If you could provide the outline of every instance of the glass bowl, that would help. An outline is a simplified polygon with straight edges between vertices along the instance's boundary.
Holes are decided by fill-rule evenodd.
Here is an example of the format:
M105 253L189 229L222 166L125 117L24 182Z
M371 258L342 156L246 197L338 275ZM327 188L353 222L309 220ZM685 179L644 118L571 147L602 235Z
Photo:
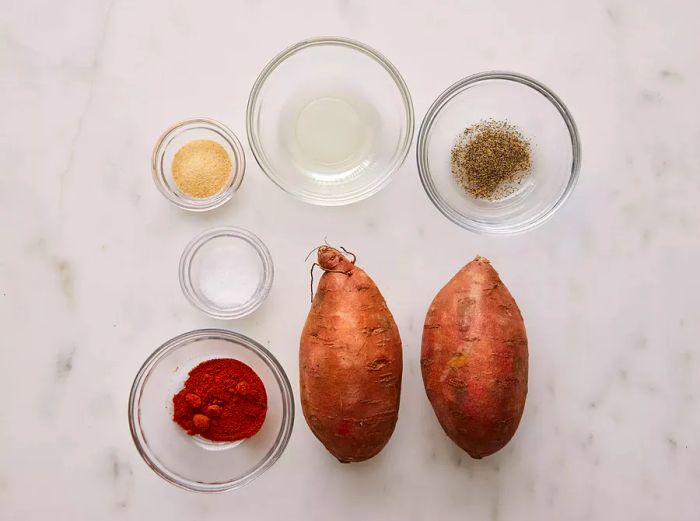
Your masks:
M316 38L299 42L280 53L264 68L252 88L247 109L247 134L255 159L268 177L285 191L308 203L331 206L353 203L373 195L388 183L391 176L403 163L411 144L414 124L413 106L407 86L396 68L377 51L359 42L342 38Z
M186 333L169 340L148 357L138 372L131 389L128 414L132 438L141 457L162 478L175 485L188 490L200 492L221 492L241 487L251 482L271 467L281 456L290 438L294 416L294 405L292 389L283 368L272 354L252 339L230 331L215 329L203 329ZM213 442L188 434L174 422L172 397L182 388L190 370L202 362L214 358L234 358L250 366L259 376L264 384L268 400L267 414L261 430L253 436L242 441L229 443Z
M204 211L219 207L228 201L237 190L242 182L245 171L245 155L241 144L233 132L221 123L210 119L198 118L177 123L163 133L155 145L152 156L152 175L155 183L160 192L170 201L177 206L186 210L195 211ZM214 141L223 147L229 155L232 165L231 177L222 190L209 198L196 198L188 196L180 191L174 182L171 169L174 156L180 148L189 142L197 139L204 139Z
M193 305L211 317L221 319L233 319L245 316L258 309L269 294L274 278L273 262L268 248L256 235L244 229L235 227L218 227L202 233L194 238L185 248L181 257L179 267L179 280L184 295Z
M443 214L458 225L475 232L493 234L508 234L529 230L543 223L561 206L571 193L577 181L581 160L580 140L573 118L563 103L551 90L532 78L509 72L486 72L467 77L452 85L439 96L429 109L419 130L416 151L420 179L430 199ZM451 172L450 151L465 129L482 120L506 120L516 127L531 144L532 169L513 193L503 199L493 201L479 200L469 195L458 185Z

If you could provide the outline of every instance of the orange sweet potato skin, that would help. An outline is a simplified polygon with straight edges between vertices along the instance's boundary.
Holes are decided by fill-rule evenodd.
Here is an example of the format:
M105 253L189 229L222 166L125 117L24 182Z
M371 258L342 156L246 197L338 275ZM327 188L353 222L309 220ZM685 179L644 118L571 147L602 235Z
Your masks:
M513 298L487 259L478 257L459 271L435 297L427 313L422 340L421 367L426 392L440 423L447 435L473 458L481 458L496 452L505 446L517 430L524 408L527 393L528 371L528 350L526 332L521 313Z
M354 462L369 459L381 451L392 435L398 416L402 371L402 349L398 329L381 293L370 277L333 248L323 246L318 252L318 261L322 268L341 272L326 271L321 278L301 336L299 358L301 402L304 416L313 433L340 462Z

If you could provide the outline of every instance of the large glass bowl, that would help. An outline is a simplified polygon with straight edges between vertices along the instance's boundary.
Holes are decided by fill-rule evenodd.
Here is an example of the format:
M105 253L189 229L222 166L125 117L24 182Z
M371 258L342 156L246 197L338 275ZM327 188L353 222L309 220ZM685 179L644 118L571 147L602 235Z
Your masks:
M486 72L465 78L452 85L439 96L429 109L422 123L418 136L416 150L419 174L424 187L430 199L443 214L458 225L475 232L493 234L508 234L529 230L545 222L566 200L575 186L579 173L581 158L580 141L574 120L565 105L551 90L532 78L509 72ZM465 129L483 120L504 120L518 128L531 145L532 172L523 179L518 189L505 198L497 201L479 200L469 195L458 185L451 171L450 156L452 147Z
M359 42L341 38L317 38L302 41L281 52L262 71L252 89L247 108L247 135L255 158L266 175L281 188L305 202L321 205L341 205L359 201L377 192L389 182L391 176L403 163L411 144L414 124L413 106L408 89L397 69L377 51Z
M129 421L132 437L138 451L147 464L162 478L175 485L188 490L200 492L222 492L246 485L270 468L282 454L290 438L294 416L294 409L292 389L284 370L272 354L256 342L238 333L216 329L204 329L185 333L168 341L156 350L144 363L134 380L129 399ZM260 377L266 389L268 404L267 414L261 430L251 438L231 443L212 442L198 436L190 436L173 421L173 395L181 390L190 370L202 362L215 358L234 358L250 366Z

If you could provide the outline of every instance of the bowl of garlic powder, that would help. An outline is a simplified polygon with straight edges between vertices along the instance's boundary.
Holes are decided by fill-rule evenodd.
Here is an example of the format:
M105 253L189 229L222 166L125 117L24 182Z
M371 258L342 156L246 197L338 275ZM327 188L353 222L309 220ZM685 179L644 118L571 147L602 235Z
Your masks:
M240 186L245 172L245 154L240 142L233 132L220 122L210 119L198 118L177 123L164 132L154 147L152 158L152 175L157 188L171 202L181 208L192 211L204 211L219 207L230 199Z

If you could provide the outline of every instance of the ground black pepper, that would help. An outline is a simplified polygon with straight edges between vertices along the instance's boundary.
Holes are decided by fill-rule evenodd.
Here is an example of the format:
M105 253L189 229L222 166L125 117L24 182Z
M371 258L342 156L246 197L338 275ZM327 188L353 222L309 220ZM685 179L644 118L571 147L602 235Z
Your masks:
M529 174L531 167L530 144L515 126L505 121L485 120L467 128L454 145L451 152L451 170L457 182L466 192L476 198L494 201L504 198L516 191L523 178Z

